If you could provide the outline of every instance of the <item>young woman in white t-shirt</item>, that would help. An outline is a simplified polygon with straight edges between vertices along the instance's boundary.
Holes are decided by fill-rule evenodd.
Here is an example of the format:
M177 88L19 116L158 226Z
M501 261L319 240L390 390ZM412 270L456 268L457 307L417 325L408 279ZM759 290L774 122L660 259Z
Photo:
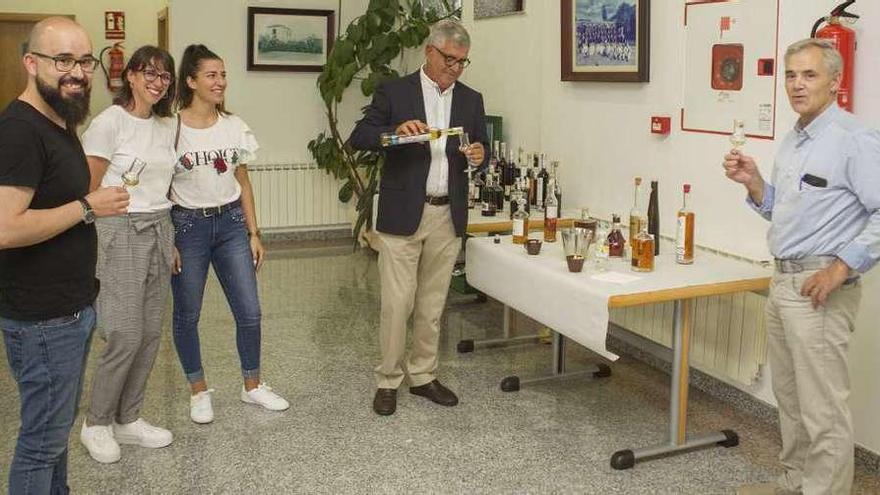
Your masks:
M172 279L174 341L183 369L191 388L190 417L195 423L210 423L214 418L211 397L202 365L198 327L209 264L213 266L233 313L236 325L236 341L244 383L239 395L242 401L278 411L288 409L289 403L260 381L261 316L256 277L265 255L256 219L253 194L245 165L254 159L259 144L243 120L225 110L226 71L222 59L203 45L190 45L185 50L179 70L175 147L177 159L170 194L173 203L172 216L179 261Z
M173 228L169 213L172 205L167 196L175 162L172 146L174 128L170 115L175 83L174 60L164 49L145 45L134 52L122 74L123 86L112 105L94 118L83 136L83 145L91 173L91 191L103 186L126 186L131 199L127 215L96 219L99 246L97 272L102 286L97 300L98 326L106 342L93 377L89 405L80 438L92 457L103 464L120 460L120 443L156 448L170 444L174 440L170 431L151 425L140 417L147 381L158 350L163 316L167 302L173 262Z

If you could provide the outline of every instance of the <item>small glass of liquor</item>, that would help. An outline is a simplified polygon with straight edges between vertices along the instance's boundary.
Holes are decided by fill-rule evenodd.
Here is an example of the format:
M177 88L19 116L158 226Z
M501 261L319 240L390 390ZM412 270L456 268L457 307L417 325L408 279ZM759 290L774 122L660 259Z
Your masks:
M733 132L730 137L730 141L733 146L733 149L737 151L743 147L747 140L746 135L744 128L744 121L739 119L735 119L734 122Z
M128 169L121 176L124 187L125 188L138 186L139 182L139 178L141 174L146 166L147 163L137 157L134 157Z
M592 231L588 229L574 227L576 228L569 228L561 229L564 250L569 271L577 273L581 271L592 241Z
M529 255L537 255L540 253L542 242L540 239L528 238L525 245L527 251Z
M469 136L467 132L462 132L459 136L459 148L458 148L461 153L465 154L469 147L471 143L470 144Z
M633 242L631 266L633 271L642 272L650 272L654 270L654 239L652 235L647 233L647 226L643 226Z

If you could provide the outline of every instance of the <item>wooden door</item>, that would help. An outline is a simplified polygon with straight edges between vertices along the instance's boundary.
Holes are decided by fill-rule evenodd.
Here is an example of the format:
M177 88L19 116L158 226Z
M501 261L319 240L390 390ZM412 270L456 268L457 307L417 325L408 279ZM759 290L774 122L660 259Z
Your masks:
M4 109L9 103L21 94L27 84L27 76L22 61L22 57L26 49L27 39L34 24L42 19L53 16L49 14L22 14L0 13L0 110Z

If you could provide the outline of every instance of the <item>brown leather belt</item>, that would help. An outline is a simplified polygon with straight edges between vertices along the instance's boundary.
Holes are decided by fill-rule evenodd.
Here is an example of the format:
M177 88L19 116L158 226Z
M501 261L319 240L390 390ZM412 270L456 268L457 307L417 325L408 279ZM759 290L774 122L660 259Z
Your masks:
M425 203L436 206L448 205L450 202L449 196L426 196Z

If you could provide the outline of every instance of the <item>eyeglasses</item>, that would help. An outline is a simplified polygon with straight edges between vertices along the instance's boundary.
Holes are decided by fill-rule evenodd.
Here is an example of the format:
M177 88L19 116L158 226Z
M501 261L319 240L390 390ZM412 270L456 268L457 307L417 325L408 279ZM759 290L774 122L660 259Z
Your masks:
M69 55L62 55L52 56L37 52L30 52L30 53L39 57L53 60L57 71L62 72L71 72L77 64L81 67L82 71L88 73L94 72L98 64L98 59L91 55L87 55L82 58L77 59Z
M433 49L437 51L440 55L444 57L444 62L446 66L450 68L458 64L462 70L469 66L471 62L468 58L463 58L459 59L444 52L435 46L434 45L430 45Z
M170 72L160 72L154 69L146 68L141 71L144 77L147 82L154 82L157 78L161 80L166 85L170 84L173 78Z

